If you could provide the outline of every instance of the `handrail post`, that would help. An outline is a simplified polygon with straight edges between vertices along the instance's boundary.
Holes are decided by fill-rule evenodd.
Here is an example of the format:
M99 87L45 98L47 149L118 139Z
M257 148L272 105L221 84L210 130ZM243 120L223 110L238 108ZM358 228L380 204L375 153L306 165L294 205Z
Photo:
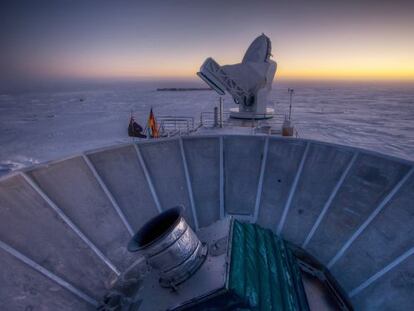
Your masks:
M222 128L223 126L223 99L224 98L220 97L219 104L219 127Z

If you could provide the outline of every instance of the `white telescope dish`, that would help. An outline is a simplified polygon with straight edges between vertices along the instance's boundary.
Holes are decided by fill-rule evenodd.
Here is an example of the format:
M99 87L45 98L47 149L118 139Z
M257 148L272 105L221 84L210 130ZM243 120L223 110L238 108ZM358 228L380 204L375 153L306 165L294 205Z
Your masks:
M224 95L226 91L232 96L235 102L240 107L231 109L231 117L246 119L261 119L272 118L274 113L274 109L270 108L269 94L271 90L273 79L275 75L277 66L276 62L270 59L271 55L271 41L266 35L262 34L251 43L244 56L242 62L238 64L220 66L213 58L207 58L201 67L197 75L201 78L213 89L220 95Z

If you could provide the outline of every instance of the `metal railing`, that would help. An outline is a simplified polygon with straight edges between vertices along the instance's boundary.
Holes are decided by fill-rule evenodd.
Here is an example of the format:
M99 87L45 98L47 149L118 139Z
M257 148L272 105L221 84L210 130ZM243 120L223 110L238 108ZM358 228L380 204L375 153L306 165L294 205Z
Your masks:
M220 127L221 123L221 127L228 126L229 122L230 112L223 112L223 117L221 121L220 119L220 115L216 116L214 112L204 111L200 113L200 126L207 127Z
M214 112L204 111L200 113L200 126L205 127L226 127L237 126L241 123L245 122L251 124L251 127L254 128L254 133L267 133L271 134L280 133L282 124L280 120L272 119L255 120L253 119L240 119L234 120L230 118L230 112L228 111L223 112L223 118L224 119L220 120L220 116L216 116ZM262 116L268 116L267 114Z
M185 136L197 131L201 127L214 128L238 126L248 127L245 125L239 125L244 122L249 123L252 129L252 134L276 134L281 135L282 122L277 119L252 120L246 119L245 120L231 119L229 111L223 111L221 118L219 113L208 111L201 111L198 123L193 117L185 116L158 116L157 119L159 126L160 135L163 137ZM296 132L296 137L299 135Z
M159 129L162 136L172 137L178 135L188 135L196 130L195 122L193 117L183 116L157 116L157 120L159 124Z

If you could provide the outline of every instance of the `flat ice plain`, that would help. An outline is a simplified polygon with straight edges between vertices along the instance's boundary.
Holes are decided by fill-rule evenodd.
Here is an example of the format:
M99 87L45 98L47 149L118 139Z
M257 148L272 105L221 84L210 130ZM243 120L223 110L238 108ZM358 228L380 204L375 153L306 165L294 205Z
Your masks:
M95 148L132 140L127 137L126 129L131 109L139 122L144 125L151 106L156 115L184 115L198 118L201 111L213 111L213 107L218 104L218 95L212 91L168 92L157 92L156 87L196 87L205 86L197 82L185 83L179 81L166 83L132 82L105 83L101 85L79 86L57 91L43 90L20 92L0 92L0 175L30 165L64 157ZM288 109L288 87L295 88L293 119L300 137L359 147L407 159L414 160L414 84L351 82L290 82L284 81L275 83L272 93L272 98L280 123ZM225 96L225 108L235 107L230 97Z

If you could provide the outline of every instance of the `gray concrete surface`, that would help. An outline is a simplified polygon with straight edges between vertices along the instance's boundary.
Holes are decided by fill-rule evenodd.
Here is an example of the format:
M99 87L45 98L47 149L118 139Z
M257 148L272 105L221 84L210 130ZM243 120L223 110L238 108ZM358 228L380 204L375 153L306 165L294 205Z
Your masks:
M307 250L324 264L327 264L336 254L351 235L361 225L408 170L408 166L381 157L364 154L360 154L357 160L332 203L329 209L308 246Z
M414 174L401 188L394 197L373 220L364 231L353 243L341 259L332 267L331 271L344 288L349 291L358 286L376 272L393 261L397 257L409 249L414 246ZM350 273L343 273L344 269Z
M285 238L300 246L308 236L318 217L322 219L307 246L308 251L324 264L328 264L339 253L330 270L349 294L357 310L414 310L414 275L414 173L394 192L414 163L351 148L302 140L270 137L262 187L258 187L264 149L265 136L224 136L224 206L227 213L253 217L257 192L261 190L257 223L276 231L284 210L289 206L282 232ZM37 263L91 296L98 298L115 275L108 267L20 176L0 179L0 239ZM173 139L138 143L150 179L163 209L179 204L186 206L186 218L194 226L190 197L190 189L200 227L207 226L220 217L220 140L217 135L182 138L188 174L187 180L179 140ZM76 157L58 162L39 166L27 171L41 189L91 241L108 258L122 271L134 259L124 250L129 238L129 233L111 203L82 157ZM128 145L90 152L88 156L101 179L134 229L158 211L146 177L132 145ZM10 255L0 250L0 274L1 282L0 299L11 310L20 310L24 306L39 306L39 300L57 310L81 310L89 308L77 297ZM318 216L336 186L338 190L327 208L323 218ZM9 271L16 271L15 283L9 281ZM360 152L354 163L350 160L356 151ZM26 293L28 289L37 288L35 293ZM298 170L303 159L303 168L300 175ZM308 152L304 158L305 147L308 143ZM343 177L343 184L337 183ZM297 184L293 187L296 176Z
M200 227L208 226L220 218L220 182L219 184L220 172L219 163L220 151L219 140L217 137L211 138L198 138L192 137L183 139L183 143L192 186L197 214Z
M310 147L304 166L303 171L294 196L291 205L282 233L285 238L299 246L303 244L321 212L323 207L336 185L352 157L352 152L339 148L323 144L317 144L313 143Z
M145 162L147 166L162 208L165 209L179 205L183 205L185 208L185 215L189 224L194 228L194 222L189 199L188 188L186 183L182 157L178 141L176 140L167 140L154 143L146 143L140 144L140 149Z
M137 154L132 145L124 147L95 152L87 155L93 164L102 179L112 194L131 226L136 232L147 220L159 213L151 193L143 171L138 160Z
M0 250L0 302L1 310L10 311L18 310L25 311L48 311L52 310L67 311L90 311L95 310L95 307L81 300L49 279L18 261L18 260L2 250ZM86 268L91 268L89 263Z
M359 294L352 298L352 302L356 310L371 311L385 310L388 311L408 311L414 309L414 257L412 254L411 256L368 287Z
M126 245L130 239L130 235L111 203L99 185L96 179L84 161L81 157L77 157L34 169L34 170L28 173L43 190L50 199L56 204L114 264L120 270L126 269L133 261L135 257L130 254L126 249Z
M258 218L258 224L273 230L276 230L281 218L289 192L304 151L306 146L302 141L291 139L282 140L278 139L270 139L266 166L266 170L264 176L262 194Z
M338 307L335 301L332 296L328 295L325 287L319 279L306 273L302 273L302 278L303 284L307 298L310 310L325 311L338 311Z
M264 137L246 136L242 137L234 136L226 136L223 141L224 143L224 167L225 207L226 213L245 215L252 215L254 211L255 202L257 190L257 184L259 179L261 163L263 155L264 145L265 140Z
M107 281L114 278L113 273L89 248L58 216L38 194L19 175L4 181L0 185L0 240L18 251L91 296L98 300L107 289ZM7 270L6 266L1 266L2 270Z

